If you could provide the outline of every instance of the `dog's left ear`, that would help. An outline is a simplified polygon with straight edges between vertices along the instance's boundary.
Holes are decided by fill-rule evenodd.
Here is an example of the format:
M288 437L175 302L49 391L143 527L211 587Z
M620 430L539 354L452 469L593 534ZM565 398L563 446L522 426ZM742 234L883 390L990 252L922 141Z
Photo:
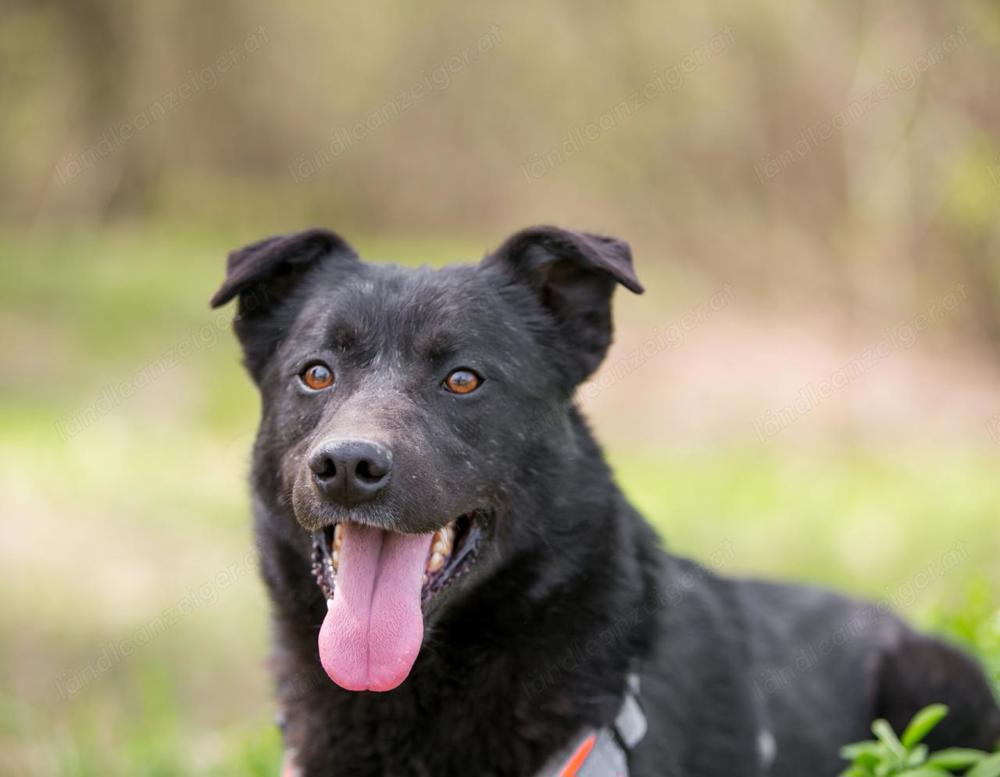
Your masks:
M261 371L298 313L303 296L295 293L307 281L309 274L321 265L341 267L344 272L353 272L362 265L357 254L338 234L325 229L315 228L291 234L269 237L231 252L227 260L227 277L210 302L213 308L222 306L235 297L239 298L238 311L234 321L234 330L244 349L244 363L255 380L259 379Z
M611 298L616 285L620 284L640 295L644 290L633 269L631 250L627 243L615 238L567 230L551 226L536 226L515 233L483 261L486 266L502 265L517 281L527 283L554 318L561 333L561 339L572 356L571 378L578 383L586 379L601 363L612 340Z
M269 237L233 251L227 257L227 277L210 301L211 307L218 308L240 295L240 314L247 309L259 309L290 285L293 279L326 256L338 254L352 261L358 261L357 253L337 233L321 228L315 228L291 234Z

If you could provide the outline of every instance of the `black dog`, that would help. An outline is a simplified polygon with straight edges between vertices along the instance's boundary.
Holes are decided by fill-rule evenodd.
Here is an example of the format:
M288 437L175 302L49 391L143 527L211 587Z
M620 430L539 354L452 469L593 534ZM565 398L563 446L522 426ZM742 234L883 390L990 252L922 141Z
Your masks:
M516 234L477 265L417 270L365 264L338 235L319 229L264 240L230 254L226 281L211 302L215 307L239 296L235 328L263 402L252 472L255 520L263 572L273 603L276 668L292 774L412 777L574 775L590 777L826 777L842 768L838 747L867 737L870 720L883 715L898 727L929 702L946 702L953 710L930 744L991 748L1000 735L1000 712L983 673L970 658L938 641L919 635L883 610L812 590L721 579L694 564L663 553L652 530L622 496L573 400L575 388L598 368L612 340L611 299L616 283L641 293L625 242L540 226Z

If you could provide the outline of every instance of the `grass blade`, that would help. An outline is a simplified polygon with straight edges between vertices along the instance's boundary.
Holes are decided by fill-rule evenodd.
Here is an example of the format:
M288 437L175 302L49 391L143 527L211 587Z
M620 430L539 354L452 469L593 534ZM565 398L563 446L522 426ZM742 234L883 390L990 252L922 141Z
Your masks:
M903 734L900 743L907 749L911 749L924 740L929 733L948 715L949 709L946 705L937 704L925 708L915 716Z

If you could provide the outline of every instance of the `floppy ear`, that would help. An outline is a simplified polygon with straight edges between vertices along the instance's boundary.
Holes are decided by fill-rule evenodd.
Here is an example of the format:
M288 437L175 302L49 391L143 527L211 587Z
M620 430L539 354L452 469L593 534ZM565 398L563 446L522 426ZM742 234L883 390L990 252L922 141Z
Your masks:
M298 311L279 304L288 299L305 274L323 262L336 262L351 265L361 265L357 254L340 236L328 230L315 228L293 234L270 237L231 252L227 260L227 278L209 302L213 308L222 306L235 297L239 297L238 311L234 323L234 329L244 349L246 367L255 379L281 338L294 321Z
M298 276L322 258L336 253L357 261L357 254L340 236L326 229L315 228L291 234L269 237L231 252L227 259L227 278L209 302L214 309L225 304L239 294L241 298L240 314L244 313L244 307L259 309L272 299L277 299L283 290L287 290ZM248 296L246 292L255 292Z
M644 290L633 269L629 244L615 238L567 230L551 226L536 226L521 231L508 238L495 252L483 259L486 266L502 266L519 282L527 284L556 321L561 335L561 342L570 357L571 379L580 383L597 368L605 356L612 339L611 295L618 283L640 295Z

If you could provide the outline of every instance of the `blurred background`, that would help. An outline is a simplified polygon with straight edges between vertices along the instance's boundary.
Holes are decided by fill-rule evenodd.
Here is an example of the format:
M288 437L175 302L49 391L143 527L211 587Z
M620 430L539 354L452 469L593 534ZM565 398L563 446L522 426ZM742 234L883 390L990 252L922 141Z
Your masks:
M208 311L228 250L272 233L324 224L342 233L370 259L419 264L475 259L522 225L549 222L617 235L631 241L647 295L617 297L618 340L603 370L580 394L626 490L674 549L725 571L809 581L877 599L977 650L1000 679L1000 147L1000 4L973 0L624 2L568 2L488 8L447 0L417 4L236 3L4 0L0 22L0 773L15 775L273 775L279 756L267 669L267 605L255 569L245 481L258 404L229 331L230 311Z

